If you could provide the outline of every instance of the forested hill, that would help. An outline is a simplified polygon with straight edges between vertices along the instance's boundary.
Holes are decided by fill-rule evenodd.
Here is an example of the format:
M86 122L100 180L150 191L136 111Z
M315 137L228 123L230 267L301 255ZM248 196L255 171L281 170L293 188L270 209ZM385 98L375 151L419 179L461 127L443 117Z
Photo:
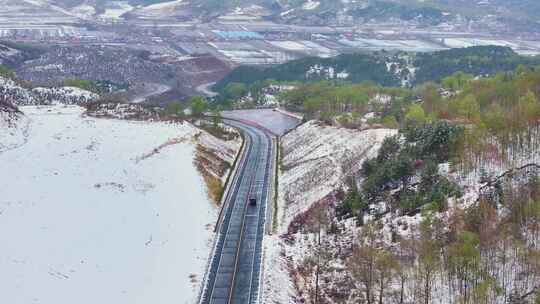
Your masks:
M331 58L322 58L312 57L292 61L279 65L267 67L241 66L215 85L214 89L221 92L231 83L241 83L249 86L257 82L268 80L283 81L306 81L337 80L355 83L371 81L384 86L415 85L430 81L438 81L459 71L479 76L492 75L498 72L514 70L520 64L529 66L540 65L540 57L529 57L518 55L511 48L495 46L478 46L466 48L446 50L430 53L390 53L382 51L371 54L346 54Z
M350 55L342 55L331 58L326 58L310 57L291 61L287 63L270 67L250 66L241 66L235 70L215 86L216 90L221 90L226 87L229 83L242 83L249 85L259 81L269 80L284 81L318 81L330 78L338 78L337 73L349 73L347 80L353 82L372 81L387 86L394 86L399 84L399 78L389 72L385 64L384 58L376 55L364 54L354 54Z

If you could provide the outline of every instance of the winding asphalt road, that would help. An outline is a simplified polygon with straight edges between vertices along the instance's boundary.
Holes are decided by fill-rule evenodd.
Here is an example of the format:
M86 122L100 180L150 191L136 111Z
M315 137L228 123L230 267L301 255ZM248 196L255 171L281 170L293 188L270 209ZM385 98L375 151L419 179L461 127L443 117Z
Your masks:
M246 122L231 120L225 120L226 123L241 130L245 139L245 147L237 165L237 171L233 178L226 198L221 220L219 225L217 239L205 279L205 284L200 300L200 304L245 304L258 303L259 297L262 261L262 242L264 234L268 200L273 174L274 150L271 134L266 130ZM254 207L248 203L250 196L256 196L257 203Z

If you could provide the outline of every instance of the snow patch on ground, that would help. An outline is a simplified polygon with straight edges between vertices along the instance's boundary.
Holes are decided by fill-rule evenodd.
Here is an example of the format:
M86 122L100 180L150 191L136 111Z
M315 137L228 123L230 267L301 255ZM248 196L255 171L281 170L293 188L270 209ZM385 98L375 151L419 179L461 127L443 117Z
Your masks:
M319 1L315 1L309 0L303 4L302 7L305 10L313 10L319 7L320 6L320 2Z

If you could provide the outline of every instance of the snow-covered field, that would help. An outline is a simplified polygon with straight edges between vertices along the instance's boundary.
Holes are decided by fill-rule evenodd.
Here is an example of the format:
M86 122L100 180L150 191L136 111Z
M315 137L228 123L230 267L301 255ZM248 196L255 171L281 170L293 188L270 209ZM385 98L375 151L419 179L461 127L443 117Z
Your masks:
M52 304L77 304L112 303L118 304L155 303L194 303L205 268L212 236L211 227L217 215L216 207L210 203L202 178L193 164L195 147L191 140L197 130L189 125L102 120L81 116L82 109L74 106L56 106L52 107L21 107L31 121L28 142L17 148L0 153L0 241L2 245L0 252L0 303L21 304L35 303ZM176 144L162 145L170 140Z
M313 10L320 6L320 2L318 1L307 0L302 6L303 9L308 10Z

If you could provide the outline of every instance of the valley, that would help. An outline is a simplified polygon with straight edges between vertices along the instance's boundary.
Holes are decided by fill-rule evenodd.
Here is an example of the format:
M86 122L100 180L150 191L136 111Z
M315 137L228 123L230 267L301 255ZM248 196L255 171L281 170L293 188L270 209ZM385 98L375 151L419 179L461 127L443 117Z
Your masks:
M475 304L540 304L540 6L533 0L21 0L0 0L0 197L0 266L1 302L19 304L118 303L146 303Z

